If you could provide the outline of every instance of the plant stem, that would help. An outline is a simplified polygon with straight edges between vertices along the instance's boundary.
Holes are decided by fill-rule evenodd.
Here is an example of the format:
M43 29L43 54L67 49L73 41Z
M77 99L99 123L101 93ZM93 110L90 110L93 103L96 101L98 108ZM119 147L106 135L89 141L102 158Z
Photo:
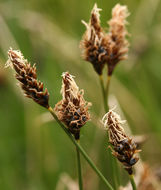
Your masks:
M82 155L91 167L96 173L105 184L108 188L110 190L114 190L110 183L109 183L103 175L98 169L90 158L84 150L81 145L77 143L77 142L72 135L68 130L59 120L55 114L52 108L50 106L48 109L49 111L55 119L57 122L68 136L72 142L79 150Z
M119 174L118 170L119 172L118 168L118 164L116 158L114 158L111 154L111 158L110 159L112 163L112 173L114 184L115 189L117 190L119 185L120 185L119 182L121 180L117 180L120 178ZM109 74L107 77L106 87L106 91L105 93L106 95L107 103L108 105L109 95L109 89L110 85L111 77Z
M109 92L109 88L110 84L111 76L108 75L107 77L106 90L105 94L107 103L108 104L108 100ZM108 107L109 107L110 106L108 106Z
M102 75L99 75L100 85L101 85L102 93L103 97L104 105L105 112L108 112L109 109L107 101L107 97L104 86L103 77Z
M133 189L133 190L137 190L136 185L134 180L134 176L133 175L129 175L131 184Z
M81 166L80 153L78 148L76 146L77 157L78 171L79 185L79 190L83 190L83 186L82 177ZM79 144L79 141L76 142Z
M108 75L107 77L106 90L104 87L103 77L101 74L99 77L101 86L102 92L104 103L104 107L106 114L109 110L108 100L109 94L109 88L110 84L111 76ZM118 188L118 183L117 179L119 179L119 174L116 172L118 172L118 168L116 159L112 157L111 152L109 152L109 160L111 164L111 173L113 181L114 186L114 190L115 189L117 190Z

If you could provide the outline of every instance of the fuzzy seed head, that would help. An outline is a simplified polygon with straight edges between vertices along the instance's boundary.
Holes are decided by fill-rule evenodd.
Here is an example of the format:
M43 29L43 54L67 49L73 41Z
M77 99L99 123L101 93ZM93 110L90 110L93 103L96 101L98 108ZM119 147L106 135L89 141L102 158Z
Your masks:
M111 110L102 118L105 127L108 131L109 137L109 142L111 143L112 147L108 147L112 150L112 154L124 165L124 167L130 175L133 173L132 167L139 159L136 155L136 153L140 152L140 150L138 150L136 145L133 140L126 135L124 130L122 126L121 125L126 121L122 121L119 115L113 111Z
M112 10L112 17L110 21L108 22L109 26L109 32L107 36L104 38L107 38L107 41L110 41L108 49L108 54L109 56L107 60L108 70L108 75L111 75L117 63L123 60L127 59L127 56L129 44L127 40L126 39L126 35L127 37L128 33L126 29L126 25L127 23L126 19L129 15L128 10L126 6L122 6L119 4L117 4Z
M73 78L74 77L67 72L62 74L62 90L61 88L62 99L61 101L57 103L54 109L59 120L63 122L67 127L71 133L75 136L75 139L79 139L80 129L90 118L90 116L88 110L91 105L91 104L85 101L83 97L84 93L83 90L79 90L79 89Z
M129 34L127 33L126 26L127 22L126 19L129 15L128 11L126 6L122 6L118 4L113 8L112 13L112 17L110 21L108 22L109 26L109 30L107 34L102 28L100 24L100 16L99 11L102 9L98 9L96 3L91 13L91 17L89 23L87 23L83 21L83 23L86 27L86 31L80 43L80 47L82 51L82 55L84 59L85 60L91 62L96 72L100 75L101 75L105 64L107 64L108 68L108 76L112 75L114 69L117 64L122 60L128 59L127 58L128 48L129 44L125 37Z
M24 92L24 95L27 97L32 99L36 102L42 106L47 108L49 107L48 102L49 98L49 94L47 89L43 90L43 83L37 79L36 67L35 65L31 66L29 62L27 61L19 50L14 50L10 49L8 52L8 60L5 67L11 66L16 72L15 78L19 81L20 85Z
M87 23L84 21L81 22L86 26L86 30L80 43L80 47L82 51L82 56L84 60L91 62L96 72L100 75L102 74L102 71L105 64L105 60L106 52L104 48L103 39L103 31L100 25L100 16L99 11L102 10L98 8L96 4L95 4L91 13L91 17L89 21L89 23Z
M122 121L119 115L115 112L111 110L106 114L105 115L102 120L103 120L104 124L104 127L108 130L109 134L109 140L111 144L116 145L117 145L117 143L121 141L126 139L128 137L125 134L125 132L122 126L120 125L126 122L124 121Z

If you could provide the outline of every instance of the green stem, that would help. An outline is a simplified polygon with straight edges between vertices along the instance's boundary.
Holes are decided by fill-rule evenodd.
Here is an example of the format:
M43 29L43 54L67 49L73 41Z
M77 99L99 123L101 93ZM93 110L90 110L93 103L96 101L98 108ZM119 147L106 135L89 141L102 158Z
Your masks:
M91 167L96 173L105 184L108 188L110 190L114 190L110 183L109 183L103 175L98 169L90 158L81 146L81 145L77 143L77 142L68 130L59 120L55 114L52 108L50 106L48 109L49 111L55 119L57 122L61 127L70 139L72 142L79 150L82 155Z
M81 166L80 153L78 148L76 146L77 157L78 171L79 185L79 190L83 190L83 186L82 177ZM79 141L76 142L79 144Z
M137 190L136 185L134 180L134 176L133 175L129 175L130 180L133 190Z
M118 166L116 158L114 158L111 154L112 169L112 173L114 184L115 189L117 190L119 185L121 184L119 184L120 178L119 173ZM106 94L107 103L108 105L109 95L109 89L110 85L111 77L109 74L107 77L106 87L106 91L105 95Z
M107 98L104 86L103 77L102 75L99 75L99 78L102 92L103 97L104 105L105 112L108 112L109 108L108 107Z
M111 168L112 166L112 175L115 189L117 190L119 185L119 181L118 179L120 178L118 170L118 166L116 158L114 158L111 154L110 158L111 157L110 159L112 163L111 166L112 164ZM107 77L106 88L105 96L106 94L107 103L108 105L109 97L109 89L110 85L111 77L109 74Z
M109 97L108 99L109 95L109 89L111 78L112 77L108 75L107 77L106 90L105 95L107 102L107 106L108 104L108 101ZM108 107L109 107L110 106L108 106ZM109 111L109 110L108 109L108 111Z
M101 74L99 77L100 81L100 85L101 85L102 92L104 103L104 107L106 114L109 110L108 100L109 98L109 91L111 76L108 75L107 77L106 90L104 87L103 77ZM111 173L114 186L114 190L115 189L117 190L118 188L118 180L116 179L119 179L119 174L117 173L118 171L118 167L116 159L112 157L114 156L111 155L111 151L109 154L109 160L111 164Z

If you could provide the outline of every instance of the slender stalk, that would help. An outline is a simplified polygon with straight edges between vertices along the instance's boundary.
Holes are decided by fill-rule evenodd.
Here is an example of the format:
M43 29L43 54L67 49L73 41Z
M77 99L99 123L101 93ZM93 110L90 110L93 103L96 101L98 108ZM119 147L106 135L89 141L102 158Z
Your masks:
M50 106L48 109L49 111L55 119L57 122L68 136L72 142L79 150L82 155L91 167L96 173L108 188L110 190L114 190L110 183L109 183L103 175L95 165L93 162L84 150L81 145L77 143L77 142L65 126L59 121L52 108Z
M109 88L110 84L111 76L108 75L107 77L106 90L105 94L107 102L108 105L108 100L109 92Z
M107 101L107 97L106 92L104 87L103 76L101 75L99 75L99 78L102 92L104 104L105 113L106 111L107 113L109 109Z
M76 146L77 157L78 171L79 187L79 190L83 190L83 186L82 177L81 166L80 153L78 148ZM79 144L79 141L76 142Z
M107 77L106 90L104 87L103 77L101 74L99 77L100 81L100 85L101 85L102 92L104 103L104 107L106 114L109 110L108 99L109 95L109 91L111 76L108 75ZM114 186L114 190L115 189L117 190L118 188L118 180L116 179L119 179L118 168L117 162L115 158L112 157L111 152L109 152L109 160L111 164L111 173L113 181Z
M134 180L134 176L133 175L129 175L131 184L133 189L133 190L137 190L136 185Z

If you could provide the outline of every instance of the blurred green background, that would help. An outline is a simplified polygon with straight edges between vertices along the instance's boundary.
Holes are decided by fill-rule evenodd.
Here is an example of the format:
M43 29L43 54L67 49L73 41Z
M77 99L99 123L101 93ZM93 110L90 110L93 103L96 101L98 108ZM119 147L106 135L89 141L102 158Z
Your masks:
M68 189L73 190L77 190L77 177L75 152L75 148L59 126L53 121L48 113L41 107L29 99L24 98L21 91L17 86L11 69L5 70L3 68L7 58L7 51L10 47L21 50L26 58L32 63L37 63L38 75L50 92L50 102L53 107L61 98L60 92L61 84L61 73L68 70L72 75L76 76L76 81L80 88L83 88L85 92L85 98L93 104L91 110L92 120L85 125L82 129L81 136L81 144L104 174L110 178L107 148L107 140L105 132L101 127L100 121L104 113L101 91L98 78L90 63L83 61L80 55L79 43L86 28L81 23L82 19L88 22L91 10L95 2L103 9L101 13L101 23L103 27L108 28L106 22L110 19L112 7L118 2L127 5L130 12L128 30L131 35L129 38L130 44L129 60L120 63L115 70L111 83L110 90L110 99L111 105L117 103L122 115L123 119L126 119L134 135L147 135L148 139L142 148L141 158L148 163L154 168L160 166L161 154L161 45L161 2L158 0L137 0L133 1L125 0L120 1L114 0L80 0L32 0L28 1L20 0L0 0L0 189L7 190L19 189L24 190L63 190ZM100 190L106 189L103 185L82 157L83 165L84 185L85 189ZM121 175L127 177L124 170Z

